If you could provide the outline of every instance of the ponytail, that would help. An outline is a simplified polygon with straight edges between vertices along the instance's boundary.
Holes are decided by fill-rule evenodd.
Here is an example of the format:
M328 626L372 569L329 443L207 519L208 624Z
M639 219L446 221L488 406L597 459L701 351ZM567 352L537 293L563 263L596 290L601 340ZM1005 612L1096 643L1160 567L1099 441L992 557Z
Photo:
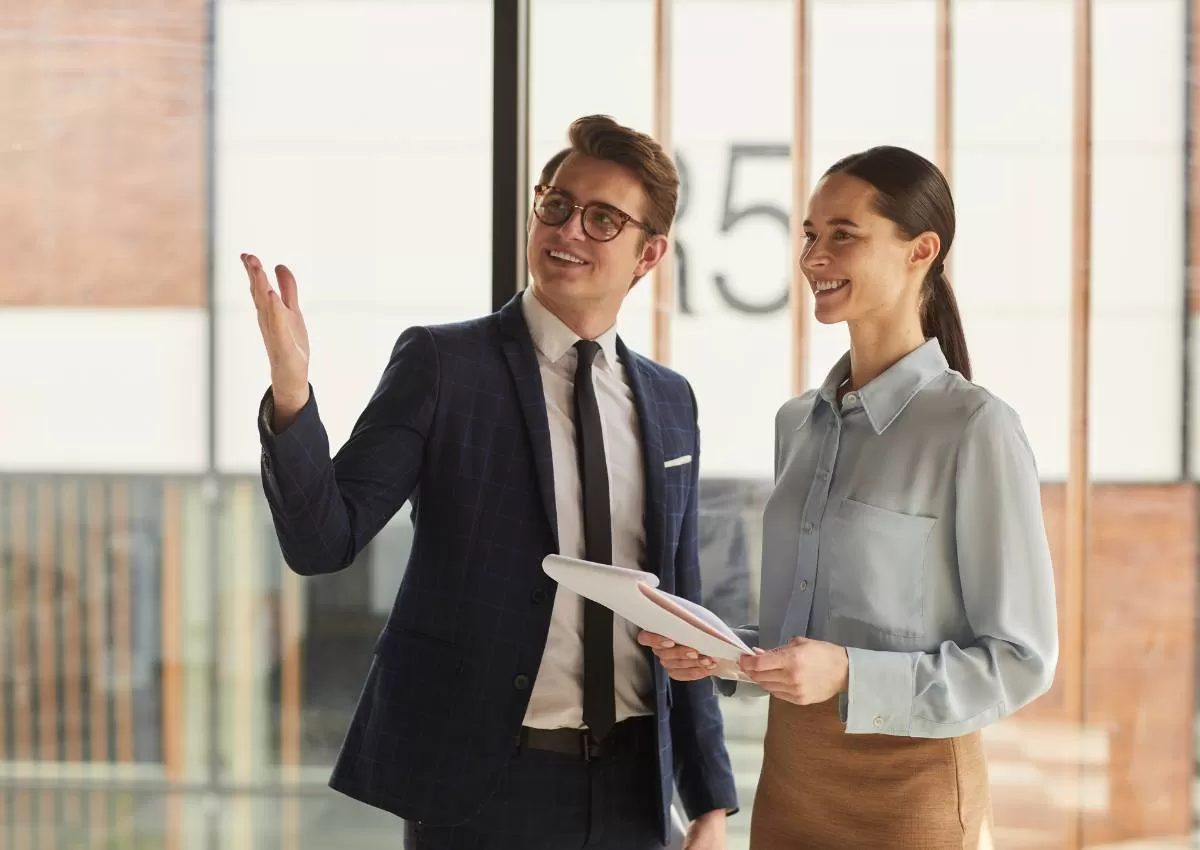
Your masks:
M955 297L942 265L938 263L930 272L927 279L929 288L922 307L921 316L922 330L926 338L936 337L950 367L961 374L968 380L972 378L970 362L965 335Z

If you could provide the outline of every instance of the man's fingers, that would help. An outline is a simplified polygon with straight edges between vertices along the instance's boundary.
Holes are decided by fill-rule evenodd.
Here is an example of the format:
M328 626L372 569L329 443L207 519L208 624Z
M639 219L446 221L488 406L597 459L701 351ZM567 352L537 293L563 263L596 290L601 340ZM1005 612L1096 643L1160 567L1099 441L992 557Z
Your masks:
M251 293L257 307L261 309L266 308L266 297L271 291L270 281L256 256L249 254L243 254L242 259L249 278Z
M669 659L662 662L663 667L670 676L677 678L682 675L692 678L701 678L711 675L716 664L705 664L702 659Z
M703 656L695 650L688 647L677 647L665 649L656 649L655 653L664 663L673 662L688 662L701 663L706 660L711 661L707 656Z
M665 649L674 647L675 643L669 639L661 635L645 630L641 630L638 635L637 639L640 644L655 649L661 648Z
M696 668L711 669L712 663L705 663L705 659L701 658L694 659L674 656L670 657L665 657L659 655L660 660L666 669L689 669Z
M267 346L279 354L284 350L277 346L285 346L291 344L291 333L289 325L288 311L277 292L269 289L265 297L266 328L269 338L273 341Z
M275 269L280 295L284 304L291 310L298 311L299 307L297 285L294 277L290 270L284 265L277 265Z

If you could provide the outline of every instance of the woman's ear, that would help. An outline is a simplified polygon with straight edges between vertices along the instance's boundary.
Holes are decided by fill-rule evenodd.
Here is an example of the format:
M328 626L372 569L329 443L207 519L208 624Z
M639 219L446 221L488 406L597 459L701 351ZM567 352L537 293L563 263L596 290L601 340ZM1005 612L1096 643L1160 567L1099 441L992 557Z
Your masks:
M940 237L934 231L926 231L913 240L909 258L910 265L927 269L935 262L941 251Z

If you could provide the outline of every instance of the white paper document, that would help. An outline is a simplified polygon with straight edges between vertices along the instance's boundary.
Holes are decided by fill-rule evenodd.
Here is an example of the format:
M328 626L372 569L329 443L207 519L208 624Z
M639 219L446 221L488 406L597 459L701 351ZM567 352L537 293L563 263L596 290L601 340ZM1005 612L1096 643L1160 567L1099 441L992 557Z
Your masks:
M565 588L603 605L640 628L665 636L682 646L692 647L702 654L732 662L754 652L718 616L702 606L658 588L658 577L650 573L552 554L543 559L543 571ZM735 663L719 665L720 670L713 673L726 678L745 678Z

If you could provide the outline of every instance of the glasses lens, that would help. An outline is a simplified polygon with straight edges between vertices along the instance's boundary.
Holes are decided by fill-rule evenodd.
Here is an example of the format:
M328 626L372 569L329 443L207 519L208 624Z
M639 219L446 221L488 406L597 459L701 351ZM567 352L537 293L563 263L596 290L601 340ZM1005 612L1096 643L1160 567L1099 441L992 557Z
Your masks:
M623 223L620 217L612 211L602 206L588 208L583 222L585 233L592 238L599 241L608 241L614 238L620 232Z
M542 194L535 206L535 211L539 219L549 225L558 225L564 223L570 216L573 211L573 204L563 193L551 190Z

